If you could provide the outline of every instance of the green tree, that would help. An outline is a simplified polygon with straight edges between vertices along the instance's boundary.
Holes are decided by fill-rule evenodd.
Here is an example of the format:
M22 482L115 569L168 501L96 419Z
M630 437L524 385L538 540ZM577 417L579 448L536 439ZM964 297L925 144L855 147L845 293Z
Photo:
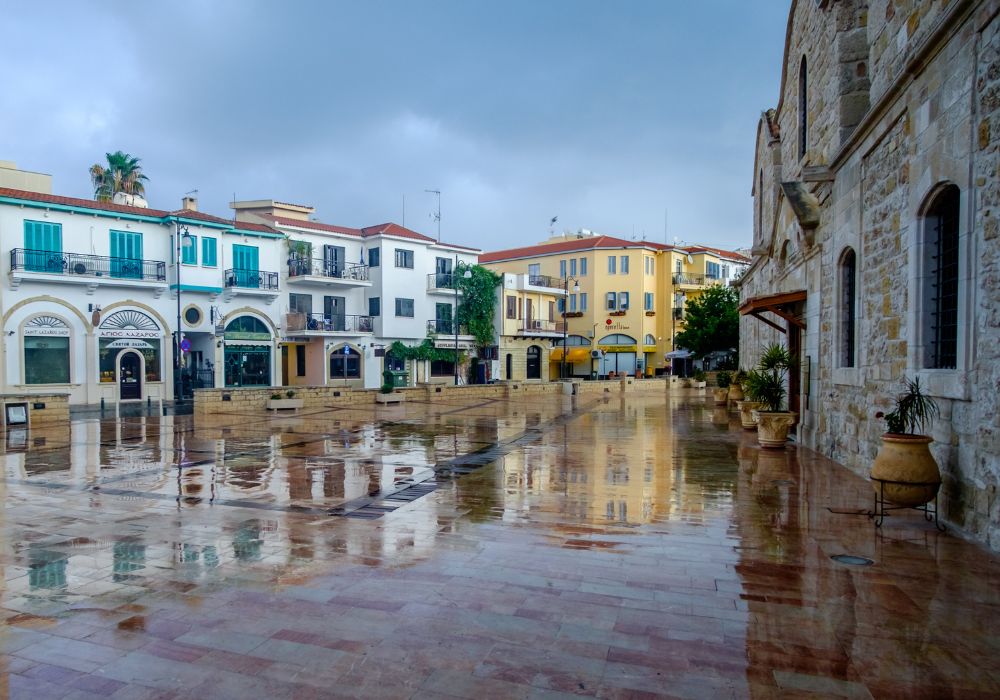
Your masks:
M737 291L733 288L725 285L716 285L710 287L687 303L685 311L685 328L676 335L676 346L688 349L696 358L701 358L713 351L726 351L739 346L739 299Z
M492 344L495 337L494 319L496 302L495 289L501 283L502 277L488 269L477 265L460 265L454 275L458 289L462 294L457 312L457 322L468 329L468 333L474 337L478 347L483 348ZM472 273L468 278L464 277L466 269Z
M113 153L106 153L107 166L96 163L91 167L89 172L94 188L94 198L98 201L111 202L115 194L122 193L141 196L145 194L144 182L148 181L148 177L143 174L139 159L121 151L117 151Z

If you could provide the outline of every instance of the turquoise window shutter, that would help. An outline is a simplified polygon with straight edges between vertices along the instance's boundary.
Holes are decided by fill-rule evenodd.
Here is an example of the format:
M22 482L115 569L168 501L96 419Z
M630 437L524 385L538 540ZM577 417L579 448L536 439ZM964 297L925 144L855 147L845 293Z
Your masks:
M187 264L197 264L197 236L190 235L182 237L182 263Z
M202 237L202 266L211 267L215 267L217 264L217 242L215 238L207 237Z
M62 252L62 234L61 224L25 220L24 225L25 269L46 272L62 273L64 270Z

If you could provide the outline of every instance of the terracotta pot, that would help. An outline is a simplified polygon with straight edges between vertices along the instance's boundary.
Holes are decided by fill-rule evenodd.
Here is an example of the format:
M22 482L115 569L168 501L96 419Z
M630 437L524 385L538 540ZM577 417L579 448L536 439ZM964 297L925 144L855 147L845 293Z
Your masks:
M717 388L713 390L714 403L718 405L726 405L728 398L728 388Z
M762 447L776 449L784 448L787 441L788 430L796 423L797 414L793 412L768 412L757 410L758 442Z
M939 468L929 448L932 438L924 435L887 434L882 435L882 445L872 465L870 478L900 483L884 483L884 497L896 505L911 507L919 506L933 500L940 486L941 478ZM883 487L878 481L873 481L876 492L880 492Z
M735 402L745 400L745 395L741 385L733 382L728 389L728 400L734 404Z
M740 413L740 418L742 427L747 430L757 430L757 421L751 413L762 405L760 402L748 401L737 401L737 407Z

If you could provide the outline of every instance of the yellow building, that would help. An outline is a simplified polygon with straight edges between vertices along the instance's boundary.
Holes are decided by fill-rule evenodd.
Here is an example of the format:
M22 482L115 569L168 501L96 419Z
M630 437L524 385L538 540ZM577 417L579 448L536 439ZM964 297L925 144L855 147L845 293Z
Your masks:
M584 232L558 236L538 245L481 254L479 263L499 273L549 279L549 289L562 287L565 292L566 328L549 345L547 374L550 378L631 375L652 376L671 364L666 354L675 349L674 338L683 328L683 309L687 300L712 284L724 284L738 275L748 260L737 253L701 246L672 246L646 241L634 241ZM556 320L563 308L556 302Z
M496 379L518 381L546 381L550 379L549 360L554 341L563 338L563 322L558 309L565 294L563 280L552 277L537 275L503 273L499 293L499 308L495 316L498 341L498 364L490 376Z

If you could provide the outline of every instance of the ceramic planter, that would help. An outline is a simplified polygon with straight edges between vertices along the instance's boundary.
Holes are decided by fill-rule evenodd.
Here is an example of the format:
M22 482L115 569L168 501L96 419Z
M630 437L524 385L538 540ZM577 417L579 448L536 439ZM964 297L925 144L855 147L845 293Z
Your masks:
M266 408L269 410L296 410L302 408L304 404L304 399L289 399L268 399Z
M872 465L871 476L873 480L882 480L873 482L877 493L884 487L884 498L896 505L910 507L920 506L934 499L940 486L941 480L939 468L929 448L932 438L924 435L892 434L888 433L882 436L882 445Z
M758 432L758 442L762 447L774 449L784 448L787 441L788 431L796 422L797 414L793 412L767 412L756 409Z
M728 389L728 400L731 406L735 406L736 402L745 400L745 396L741 385L737 383L732 383Z
M377 404L400 404L404 402L404 394L396 392L391 392L389 393L377 393L375 396L375 400Z
M740 418L742 427L747 430L757 430L757 422L752 412L762 405L760 402L742 400L737 402L737 407L740 413Z
M714 402L717 405L725 405L728 400L728 395L729 391L728 388L717 388L713 390Z

